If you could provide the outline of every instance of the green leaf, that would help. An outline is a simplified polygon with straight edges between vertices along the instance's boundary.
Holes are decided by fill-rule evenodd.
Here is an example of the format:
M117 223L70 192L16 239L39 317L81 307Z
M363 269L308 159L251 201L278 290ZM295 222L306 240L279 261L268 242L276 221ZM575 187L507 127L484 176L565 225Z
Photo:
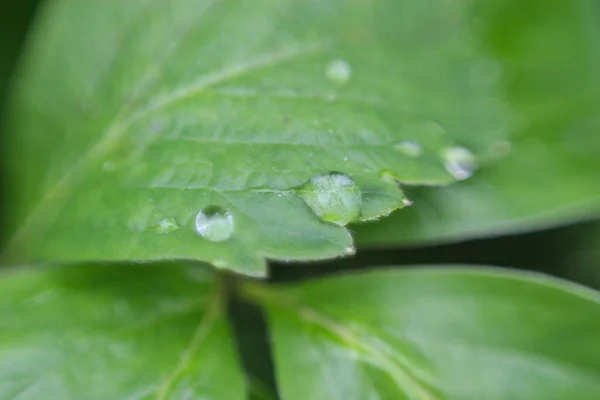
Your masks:
M141 399L246 399L245 384L234 349L231 336L209 271L200 267L175 264L133 266L114 264L5 271L0 280L0 398L25 400L51 399L72 400Z
M402 243L447 240L452 241L468 237L487 236L551 226L600 215L600 106L600 24L592 16L598 14L591 1L583 0L560 2L511 0L503 2L484 2L487 14L484 18L488 23L482 31L490 50L501 63L507 100L523 121L522 128L514 132L504 148L498 147L499 152L513 151L501 162L484 170L471 180L447 187L407 192L415 206L380 222L356 227L357 242L363 244Z
M446 267L383 271L338 277L276 288L251 285L245 287L246 295L262 304L268 312L279 390L283 400L421 399L552 400L566 399L597 400L600 387L600 295L587 289L543 276L493 270Z
M309 178L336 171L349 177L360 188L360 212L336 209L348 203L332 199L333 214L312 201L310 205L329 221L370 220L402 207L406 201L395 180L413 184L445 184L470 174L475 165L443 157L465 156L482 167L492 162L487 148L503 138L515 119L502 102L491 61L473 31L472 2L388 0L374 2L338 0L301 2L292 0L158 1L52 0L43 8L27 49L13 95L7 157L14 185L6 260L123 260L193 258L251 275L265 275L265 259L319 259L351 253L353 244L347 228L320 220L302 198L311 200ZM233 231L221 224L217 235L198 236L194 218L206 207L216 207L233 218ZM465 146L471 153L446 150Z

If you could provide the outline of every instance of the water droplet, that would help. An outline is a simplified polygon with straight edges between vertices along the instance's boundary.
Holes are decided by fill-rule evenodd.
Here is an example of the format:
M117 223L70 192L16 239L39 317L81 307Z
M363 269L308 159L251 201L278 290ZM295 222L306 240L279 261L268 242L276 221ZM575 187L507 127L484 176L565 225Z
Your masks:
M356 254L356 252L355 248L351 247L346 247L344 251L345 255L349 255L350 256Z
M344 157L343 159L344 161L348 161L348 157Z
M404 206L409 207L407 206L411 206L413 205L413 201L412 201L408 199L403 199L403 201L402 202Z
M450 147L444 150L443 155L445 169L457 180L464 180L472 176L472 175L477 168L477 162L473 154L467 149L463 147Z
M114 162L110 161L107 161L102 164L102 169L107 172L112 172L116 169L116 165Z
M350 79L352 72L350 64L346 61L341 59L336 59L331 61L328 65L326 70L326 74L327 78L336 83L341 84L346 83Z
M155 120L151 122L149 129L152 134L158 133L165 129L165 125L164 121L156 120Z
M405 140L394 145L393 148L398 151L405 155L412 157L419 157L422 153L422 149L421 145L417 142L412 140Z
M158 234L167 234L180 229L180 227L177 223L173 218L165 218L158 222L158 224L152 227L151 230Z
M313 177L296 192L317 215L323 220L342 226L357 220L360 215L361 197L361 191L352 178L342 173L336 172L332 172L327 174L320 174Z
M217 206L209 206L198 212L196 219L196 230L201 236L210 241L217 242L228 240L233 233L234 223L233 215L228 211L221 207Z

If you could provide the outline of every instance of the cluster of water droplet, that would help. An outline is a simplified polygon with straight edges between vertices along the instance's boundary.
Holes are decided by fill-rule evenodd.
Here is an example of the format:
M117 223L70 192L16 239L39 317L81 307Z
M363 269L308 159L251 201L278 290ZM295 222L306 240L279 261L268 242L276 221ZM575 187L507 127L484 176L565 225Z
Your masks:
M353 179L348 175L338 172L332 172L315 175L295 191L321 220L342 226L360 219L362 198L361 190ZM228 210L219 206L209 206L198 212L195 221L195 227L198 234L205 239L214 242L221 242L230 239L234 231L234 215ZM463 180L469 178L477 168L477 162L475 157L467 148L456 146L445 148L441 153L442 160L446 170L457 180ZM333 59L327 66L325 72L326 77L332 82L340 85L348 82L352 74L352 68L347 61L340 59ZM423 155L423 146L417 140L407 139L394 144L393 149L408 157L419 157ZM417 134L423 134L428 137L439 135L444 129L436 123L424 123L417 127ZM158 233L168 233L180 228L173 219L162 219L154 229ZM493 149L495 153L505 153L510 151L510 142L498 142ZM106 163L102 167L107 171L114 170L113 164ZM345 253L353 254L354 248L348 248ZM474 79L478 77L480 71L475 71ZM410 201L406 200L404 205L410 205ZM349 159L344 156L344 162Z
M315 175L295 191L321 220L342 226L358 220L360 216L362 199L361 190L353 179L348 175L338 172L332 172ZM219 206L208 206L197 214L195 222L196 230L201 237L213 242L221 242L230 239L234 230L234 217L229 211ZM477 163L473 154L467 148L455 146L447 148L442 152L442 156L445 168L456 180L463 180L469 178L477 168ZM419 157L422 153L422 148L418 142L411 140L405 140L395 145L394 149L410 157ZM154 229L158 233L169 233L180 228L173 219L162 219Z

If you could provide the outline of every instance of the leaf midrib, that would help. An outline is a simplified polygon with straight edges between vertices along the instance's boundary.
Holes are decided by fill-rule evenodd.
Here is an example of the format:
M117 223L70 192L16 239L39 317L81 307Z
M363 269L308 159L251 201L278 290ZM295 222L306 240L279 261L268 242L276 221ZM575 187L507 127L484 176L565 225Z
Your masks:
M388 375L394 382L400 391L418 400L440 400L425 384L411 374L408 366L399 364L377 348L361 341L360 336L352 328L341 323L305 304L299 304L293 299L278 293L268 290L259 283L252 283L246 282L241 288L240 293L250 301L263 305L266 305L291 311L306 322L316 324L323 328L344 342L349 343L369 355L374 359L378 361L375 365Z

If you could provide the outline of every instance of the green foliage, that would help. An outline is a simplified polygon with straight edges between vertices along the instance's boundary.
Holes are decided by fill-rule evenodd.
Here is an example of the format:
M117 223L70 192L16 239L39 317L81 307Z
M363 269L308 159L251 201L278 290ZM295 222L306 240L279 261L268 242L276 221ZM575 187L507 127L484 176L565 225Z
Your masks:
M307 261L355 254L354 234L359 245L399 245L532 230L600 215L600 24L592 1L320 0L127 0L49 0L41 9L26 45L6 110L8 134L3 158L11 181L2 262L12 267L0 272L0 400L209 399L327 400L332 399L481 400L596 399L600 390L600 295L592 290L541 275L475 266L373 270L299 283L280 284L252 279L267 276L267 260ZM572 277L585 276L587 285L600 287L600 232L596 225L568 258ZM265 327L253 313L241 324L236 302L266 315ZM261 348L256 333L266 331L270 341Z
M11 109L11 169L19 183L13 194L12 240L6 257L15 262L44 259L65 261L193 258L247 274L265 275L265 258L306 260L344 255L354 244L347 229L320 221L294 191L314 176L338 170L350 176L361 190L360 219L374 219L404 206L405 199L395 180L413 184L445 184L453 180L443 165L456 161L443 159L448 147L465 146L483 163L490 162L489 147L503 138L513 119L500 98L499 87L473 79L473 74L495 64L488 59L472 29L472 5L466 2L435 0L435 7L425 2L386 0L372 4L360 0L315 2L256 0L221 2L183 0L114 2L55 0L46 6L32 35L18 79ZM236 228L230 240L219 244L198 237L194 225L196 214L207 206L220 206L232 213ZM394 146L416 140L423 154L417 158Z
M488 18L481 34L486 37L487 50L503 63L503 86L510 105L522 120L521 127L512 132L506 145L495 150L507 153L502 161L486 169L468 181L441 188L410 191L409 195L416 206L393 215L380 223L356 227L358 244L417 243L442 240L453 241L468 237L486 236L534 229L600 215L600 73L599 23L591 17L598 11L587 1L561 2L549 6L545 0L511 1L487 3L488 11L495 18Z
M268 312L279 391L283 399L364 399L374 397L400 399L594 399L600 389L600 347L596 345L600 330L600 295L586 289L541 276L483 269L439 267L401 271L382 271L293 285L269 286L250 281L242 282L241 295L264 306ZM245 381L240 372L219 292L208 268L169 263L146 265L98 265L6 271L0 285L0 398L39 399L196 398L245 399Z
M277 377L282 398L289 400L316 399L356 400L373 398L400 399L595 399L600 391L600 347L597 342L600 332L600 297L597 293L541 276L512 274L500 270L440 268L382 271L336 278L267 290L250 286L246 290L248 296L259 301L267 309L271 326Z
M73 266L64 268L49 267L5 272L0 280L0 399L98 399L183 399L188 398L245 399L245 382L235 354L229 327L223 315L224 306L211 272L206 269L175 264L133 266L120 264L106 265Z

